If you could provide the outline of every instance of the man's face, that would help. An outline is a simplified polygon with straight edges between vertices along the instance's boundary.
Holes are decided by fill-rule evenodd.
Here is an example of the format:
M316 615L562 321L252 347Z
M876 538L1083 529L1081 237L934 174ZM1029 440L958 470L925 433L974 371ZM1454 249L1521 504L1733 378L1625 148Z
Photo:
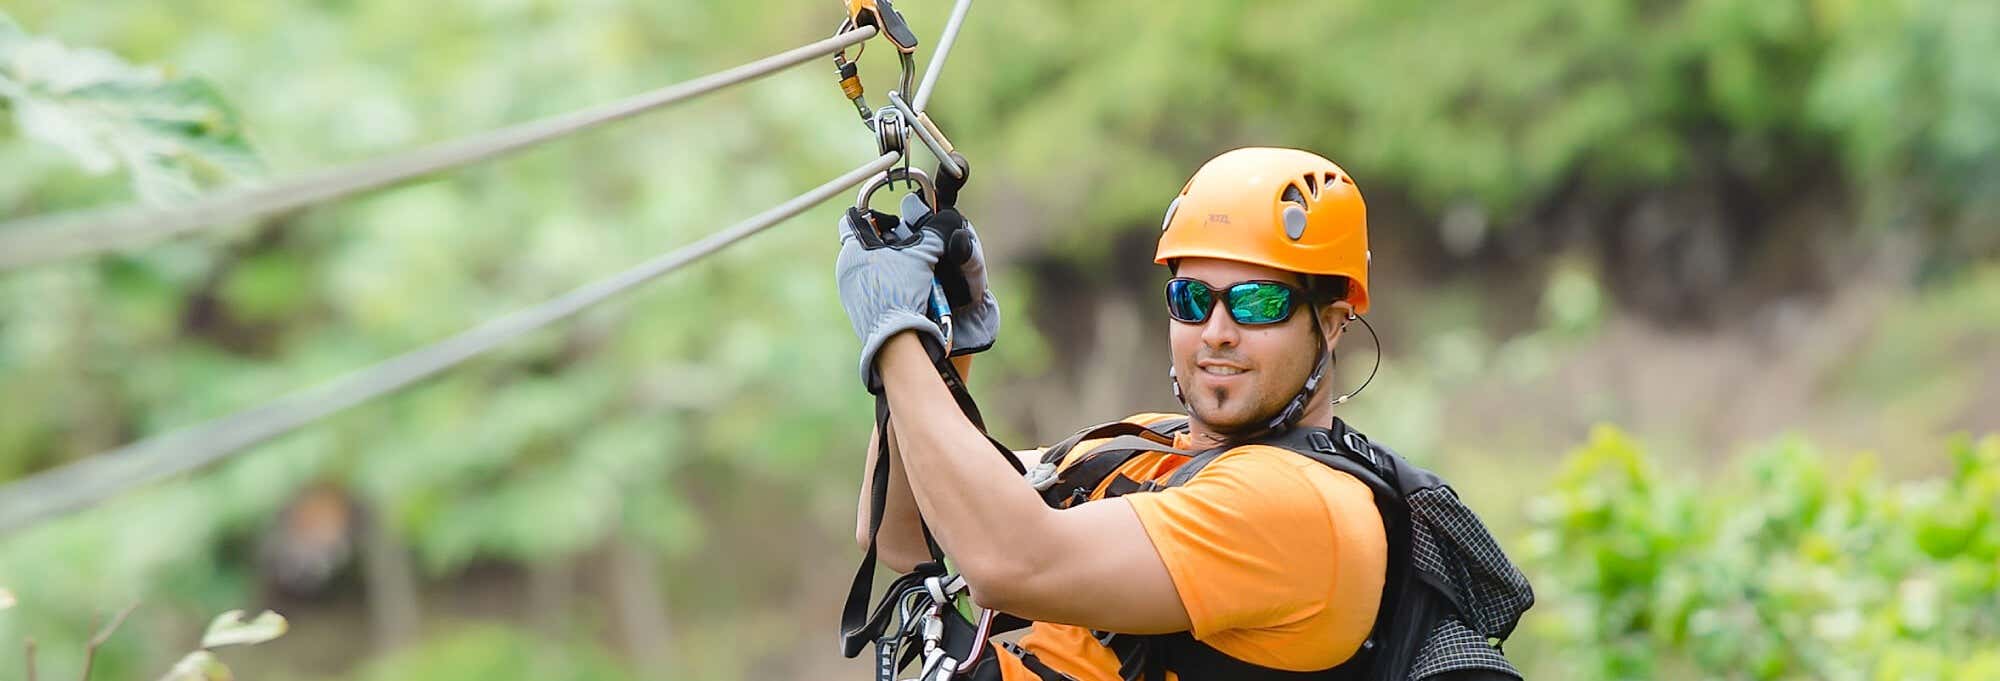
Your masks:
M1235 434L1257 430L1278 414L1304 385L1317 359L1310 305L1297 307L1284 322L1267 325L1238 325L1230 315L1220 293L1231 285L1250 280L1271 280L1298 286L1301 282L1299 275L1267 267L1225 260L1190 258L1181 261L1176 276L1202 281L1218 292L1218 299L1205 322L1197 324L1169 320L1173 364L1192 419L1216 434Z

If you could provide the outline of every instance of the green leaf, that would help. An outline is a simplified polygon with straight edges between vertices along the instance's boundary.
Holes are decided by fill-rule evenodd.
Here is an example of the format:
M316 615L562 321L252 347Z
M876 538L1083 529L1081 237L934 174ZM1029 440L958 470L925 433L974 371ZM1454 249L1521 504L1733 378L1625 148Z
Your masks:
M14 113L16 126L24 136L64 150L88 173L101 174L124 169L135 193L146 202L163 203L190 197L207 185L261 174L262 166L247 141L236 115L212 86L197 78L170 77L160 68L135 66L104 50L69 47L54 39L31 37L0 16L0 97Z
M288 624L284 617L268 609L246 623L241 610L231 610L218 616L212 621L202 639L202 648L206 649L232 645L258 644L275 639L287 632Z
M233 676L230 670L211 653L205 650L198 650L190 653L177 662L165 676L161 677L160 681L233 681Z

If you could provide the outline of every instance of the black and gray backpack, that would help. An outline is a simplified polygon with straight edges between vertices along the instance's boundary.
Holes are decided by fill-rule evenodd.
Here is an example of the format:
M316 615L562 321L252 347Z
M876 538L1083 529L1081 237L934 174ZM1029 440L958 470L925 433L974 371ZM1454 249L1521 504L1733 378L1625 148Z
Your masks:
M1533 602L1531 586L1480 521L1438 475L1414 465L1335 418L1332 428L1299 427L1246 442L1281 447L1353 476L1370 487L1384 522L1389 551L1385 589L1374 628L1359 652L1338 667L1315 672L1294 672L1263 667L1236 660L1185 633L1155 635L1099 634L1099 640L1118 654L1125 681L1162 681L1168 669L1185 681L1224 679L1319 679L1424 680L1520 679L1520 673L1502 654L1501 645ZM1028 476L1050 506L1061 508L1080 503L1102 486L1105 498L1180 486L1234 445L1192 453L1173 448L1173 435L1188 428L1185 417L1145 427L1121 421L1085 429L1051 447ZM1147 451L1191 457L1164 481L1136 481L1116 474L1126 462ZM1069 466L1060 466L1071 450L1081 442L1109 438Z

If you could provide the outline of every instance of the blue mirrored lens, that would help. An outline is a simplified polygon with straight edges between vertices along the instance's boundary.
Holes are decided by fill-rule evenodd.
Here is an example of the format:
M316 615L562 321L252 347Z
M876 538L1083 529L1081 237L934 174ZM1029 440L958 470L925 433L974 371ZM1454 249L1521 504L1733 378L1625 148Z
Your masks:
M1279 284L1268 282L1245 282L1231 287L1228 291L1227 301L1231 316L1237 323L1249 325L1271 324L1281 322L1288 318L1292 309L1292 290Z
M1170 316L1179 321L1194 323L1204 322L1214 305L1214 292L1200 282L1176 279L1169 282L1167 288L1167 299Z

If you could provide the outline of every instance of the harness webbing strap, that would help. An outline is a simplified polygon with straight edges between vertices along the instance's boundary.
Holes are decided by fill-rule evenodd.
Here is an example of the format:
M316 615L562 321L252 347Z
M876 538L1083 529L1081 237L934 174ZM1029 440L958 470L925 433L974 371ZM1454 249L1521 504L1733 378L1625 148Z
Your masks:
M1052 445L1045 451L1042 459L1042 463L1060 464L1063 458L1080 443L1086 440L1131 436L1146 437L1164 445L1172 445L1172 439L1141 425L1124 421L1118 421L1085 428Z
M898 604L911 588L922 589L924 578L946 575L945 555L926 525L919 517L919 524L932 560L901 576L886 590L884 599L871 613L869 609L878 553L878 538L886 508L891 472L888 448L892 432L889 401L885 392L876 396L875 414L878 437L874 465L870 472L869 523L867 544L843 607L841 651L845 657L856 657L870 642L878 645L877 677L890 679L905 661L896 659L894 639L902 633L886 631ZM985 435L983 417L960 375L943 349L925 337L923 344L940 376L962 413ZM1009 449L987 434L986 439L1020 473L1026 472Z
M872 616L868 612L868 603L871 595L878 553L877 539L885 512L891 471L888 458L888 439L893 435L888 431L889 409L886 396L877 396L875 409L878 441L872 444L876 449L876 463L871 472L868 539L863 558L857 568L842 612L842 654L850 658L857 656L866 645L880 636L894 609L894 598L885 599ZM888 593L898 593L893 584ZM902 579L906 579L918 574L914 572Z

